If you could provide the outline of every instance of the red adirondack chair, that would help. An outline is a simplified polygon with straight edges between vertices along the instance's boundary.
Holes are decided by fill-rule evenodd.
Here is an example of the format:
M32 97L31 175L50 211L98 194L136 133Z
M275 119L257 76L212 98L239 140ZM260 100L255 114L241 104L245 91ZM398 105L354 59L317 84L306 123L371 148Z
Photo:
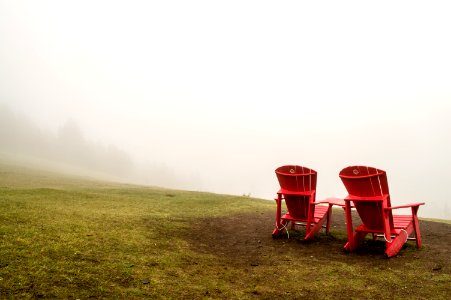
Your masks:
M312 239L319 231L323 226L324 223L327 219L326 233L329 233L330 223L331 206L320 205L315 200L317 176L317 172L311 169L305 167L294 165L279 166L275 171L280 185L280 188L275 199L277 205L276 218L276 227L272 233L273 237L278 237L282 232L287 231L287 227L291 222L291 229L295 229L296 225L304 225L306 228L305 240ZM288 211L282 217L282 200L285 200L286 207Z
M408 239L416 240L417 249L421 247L421 238L418 218L417 213L419 206L425 203L416 203L397 206L391 206L387 177L385 171L371 167L363 166L349 166L341 171L339 175L346 188L349 195L345 199L346 220L347 226L348 241L344 248L348 251L354 251L363 241L366 235L371 233L374 240L380 237L385 239L386 245L385 253L388 258L397 255ZM351 215L351 202L353 203L362 222L362 224L356 227L354 232ZM411 215L393 215L392 210L400 208L411 208ZM409 237L414 233L414 237Z

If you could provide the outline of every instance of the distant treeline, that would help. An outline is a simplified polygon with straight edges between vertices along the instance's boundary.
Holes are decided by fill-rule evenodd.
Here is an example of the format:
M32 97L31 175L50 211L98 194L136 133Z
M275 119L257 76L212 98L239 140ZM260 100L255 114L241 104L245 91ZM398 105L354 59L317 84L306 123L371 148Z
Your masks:
M13 112L5 106L0 106L0 150L5 152L63 163L113 175L123 175L131 171L132 167L132 161L127 153L112 145L105 146L91 142L85 139L77 123L72 120L67 121L63 126L58 129L56 135L42 130L25 117L19 114Z
M134 183L176 188L193 188L192 178L178 174L163 163L135 163L128 153L113 145L105 145L93 142L85 138L77 122L73 120L69 120L54 133L49 130L42 130L27 117L13 111L4 105L0 104L0 153L12 154L23 157L34 158L68 166L71 166L98 174L103 174Z

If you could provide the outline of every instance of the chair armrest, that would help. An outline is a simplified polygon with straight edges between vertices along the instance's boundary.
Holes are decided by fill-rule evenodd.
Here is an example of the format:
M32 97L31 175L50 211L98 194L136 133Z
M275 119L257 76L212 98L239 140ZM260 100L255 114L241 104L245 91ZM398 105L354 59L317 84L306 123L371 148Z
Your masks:
M402 205L398 206L394 206L385 208L385 210L389 210L403 208L415 207L418 206L426 204L423 202L421 203L415 203Z
M294 191L282 189L281 189L276 193L279 194L286 195L303 196L313 196L315 193L315 191L300 192L301 191Z

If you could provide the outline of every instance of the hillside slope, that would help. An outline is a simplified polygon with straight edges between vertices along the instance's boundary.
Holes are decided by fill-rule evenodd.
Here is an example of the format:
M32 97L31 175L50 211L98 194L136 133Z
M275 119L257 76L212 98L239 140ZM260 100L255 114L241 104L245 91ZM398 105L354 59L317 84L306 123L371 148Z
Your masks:
M342 249L346 237L343 211L334 210L332 232L327 237L323 232L314 241L306 243L301 240L302 235L291 231L290 238L272 239L275 206L273 202L243 197L161 189L97 181L16 167L2 164L0 168L0 298L32 299L37 298L60 299L111 298L133 299L148 298L215 298L310 299L391 299L395 298L446 299L451 295L451 265L450 261L451 225L421 220L424 247L418 251L410 241L396 258L384 259L382 243L368 241L358 253L346 254Z

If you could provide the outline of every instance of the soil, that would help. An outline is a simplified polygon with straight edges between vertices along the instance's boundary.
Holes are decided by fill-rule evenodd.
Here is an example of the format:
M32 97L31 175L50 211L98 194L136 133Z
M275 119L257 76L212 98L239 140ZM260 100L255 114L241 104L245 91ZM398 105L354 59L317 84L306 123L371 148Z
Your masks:
M322 229L313 241L303 241L305 230L301 229L297 233L290 230L290 237L283 235L279 238L273 239L271 234L274 228L275 212L257 211L250 215L238 215L219 218L204 219L191 228L186 237L189 241L193 250L215 255L225 263L238 266L247 267L270 263L282 257L296 253L300 256L314 256L320 258L324 261L336 260L341 262L347 260L351 263L355 263L359 261L374 261L374 266L379 265L381 259L387 260L384 255L385 242L368 240L356 252L347 253L342 249L346 240L345 216L342 209L333 209L331 232L328 236ZM392 266L406 264L410 260L420 260L426 269L444 273L451 274L450 250L451 244L451 224L420 220L420 226L422 237L423 247L418 250L415 246L415 241L408 241L401 250L397 257L389 259ZM359 218L354 214L354 224L358 224Z

